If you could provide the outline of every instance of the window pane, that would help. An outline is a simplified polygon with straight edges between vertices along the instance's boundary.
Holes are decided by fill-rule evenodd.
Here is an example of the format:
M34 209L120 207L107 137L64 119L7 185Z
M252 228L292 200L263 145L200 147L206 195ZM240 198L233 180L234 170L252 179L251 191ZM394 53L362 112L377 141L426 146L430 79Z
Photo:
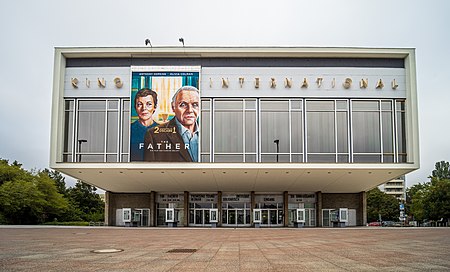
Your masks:
M71 111L66 111L65 113L65 117L64 136L64 145L63 152L72 152L73 134L73 112Z
M321 163L335 163L336 161L336 155L334 154L308 154L307 157L308 162Z
M246 154L245 157L245 162L256 162L256 155L257 154L253 155Z
M336 152L335 142L334 121L334 112L307 112L307 135L308 153L332 153Z
M303 151L303 125L302 112L291 112L291 116L292 126L291 130L292 134L291 138L292 150L293 153L302 153Z
M237 110L242 110L243 108L243 103L240 99L240 101L224 101L216 100L214 106L215 104L215 110L228 110L232 109Z
M265 154L261 155L261 162L277 162L277 155L275 154ZM278 155L278 162L290 162L290 160L289 155L280 155L282 154Z
M79 112L78 129L78 147L81 152L96 152L103 153L105 148L105 112Z
M336 104L337 110L347 110L347 101L345 100L339 100L335 102L337 103Z
M107 139L107 151L105 152L117 152L118 142L118 135L119 131L118 122L118 112L108 112L108 118Z
M354 155L353 157L353 161L356 163L376 163L381 162L381 156L379 155Z
M392 102L390 101L382 101L381 104L381 108L382 110L386 110L388 111L392 110Z
M270 112L266 111L261 113L261 147L262 153L277 153L277 146L274 142L275 140L279 140L279 153L289 153L289 123L288 112L274 111Z
M211 108L211 104L210 100L202 100L201 105L201 109L204 110L209 110Z
M117 162L117 155L115 154L109 154L111 155L107 155L106 162Z
M292 154L292 162L303 162L303 155L301 154Z
M106 110L106 101L104 100L100 101L79 101L79 110Z
M348 113L343 111L341 111L336 113L337 123L337 145L338 151L339 153L343 153L348 152L348 116L347 118Z
M72 100L66 100L65 103L65 110L74 110L74 101Z
M201 162L210 162L210 154L202 154L201 157Z
M307 103L306 107L307 111L334 111L334 101L307 101Z
M378 103L378 101L353 101L352 103L352 107L353 111L367 111L365 110L377 111L379 110Z
M291 109L294 110L301 110L302 108L302 101L300 100L291 100Z
M242 120L243 116L243 111L235 112L232 111L228 112L219 112L215 112L214 137L214 142L215 152L220 153L224 152L243 153L243 124Z
M245 112L245 152L256 152L256 142L257 144L256 137L257 137L256 132L256 111L249 111Z
M352 118L353 126L353 149L355 153L377 153L381 152L380 136L379 113L377 112L353 112Z
M392 113L390 112L382 112L382 126L383 146L383 152L386 153L394 153L393 140Z
M396 122L397 128L397 139L398 153L401 154L406 154L406 130L405 117L405 113L403 112L397 112L397 118Z
M288 111L289 107L288 102L287 100L277 101L279 100L272 101L262 100L260 106L261 104L261 111Z
M127 153L129 152L130 138L129 140L130 122L130 115L129 111L124 110L122 116L122 153Z
M245 109L247 110L251 110L249 109L253 110L256 109L256 100L252 99L246 99L245 102Z
M210 117L210 111L203 111L202 109L200 121L201 147L201 151L204 152L210 152L210 131L211 125L210 127L211 122Z
M214 161L217 162L243 162L243 155L215 155L214 157Z
M88 155L82 154L84 155L78 154L80 155L77 155L79 163L80 162L104 162L104 156L102 155Z
M118 106L119 104L117 100L112 100L108 101L108 109L111 110L118 110Z

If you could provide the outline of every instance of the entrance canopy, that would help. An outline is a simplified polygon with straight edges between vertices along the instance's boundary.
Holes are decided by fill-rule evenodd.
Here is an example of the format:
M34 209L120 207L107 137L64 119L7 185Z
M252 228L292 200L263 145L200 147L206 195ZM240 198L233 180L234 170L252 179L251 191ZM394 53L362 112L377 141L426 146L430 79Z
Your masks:
M282 191L313 192L320 191L326 193L354 193L369 190L381 184L417 169L413 164L323 164L253 163L238 164L232 163L127 163L114 164L94 163L90 164L64 163L53 168L66 174L107 191L128 193L157 191L162 192L180 191L201 192L212 192L216 191L233 192L250 191L261 192Z

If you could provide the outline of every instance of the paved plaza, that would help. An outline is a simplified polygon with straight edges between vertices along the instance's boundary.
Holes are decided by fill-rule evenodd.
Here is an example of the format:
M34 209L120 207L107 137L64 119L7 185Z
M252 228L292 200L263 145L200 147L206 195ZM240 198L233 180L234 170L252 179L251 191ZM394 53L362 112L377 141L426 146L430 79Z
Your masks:
M179 228L175 229L152 228L84 227L50 227L0 226L0 271L197 271L364 271L450 271L450 228L359 228L325 229L318 228L310 229L224 229ZM92 251L117 249L124 250L116 253L96 253Z

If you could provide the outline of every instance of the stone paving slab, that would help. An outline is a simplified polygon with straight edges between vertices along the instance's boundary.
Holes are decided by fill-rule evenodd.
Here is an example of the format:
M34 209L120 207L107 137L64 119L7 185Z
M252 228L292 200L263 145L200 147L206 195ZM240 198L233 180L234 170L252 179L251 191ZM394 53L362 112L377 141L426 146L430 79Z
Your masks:
M450 271L450 228L371 228L367 227L335 229L293 229L281 228L275 229L179 228L175 229L161 228L78 227L26 226L0 226L0 271L189 271L368 271ZM124 249L118 253L96 254L93 249ZM195 252L167 253L173 249L195 249Z

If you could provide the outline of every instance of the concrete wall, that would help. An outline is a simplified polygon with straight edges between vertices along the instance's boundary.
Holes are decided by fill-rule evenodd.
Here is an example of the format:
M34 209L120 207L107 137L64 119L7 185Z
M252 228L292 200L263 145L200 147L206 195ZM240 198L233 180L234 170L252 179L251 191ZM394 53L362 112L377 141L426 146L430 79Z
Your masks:
M365 225L366 220L364 217L366 207L365 202L365 198L363 194L365 195L365 191L360 193L341 193L337 194L329 193L322 193L322 209L337 209L341 208L356 209L356 224L359 226Z
M105 198L106 202L105 211L107 214L105 218L107 225L114 226L116 225L115 214L116 209L129 208L146 208L150 209L150 217L153 218L154 214L152 202L151 195L150 193L116 193L106 192L106 196Z

